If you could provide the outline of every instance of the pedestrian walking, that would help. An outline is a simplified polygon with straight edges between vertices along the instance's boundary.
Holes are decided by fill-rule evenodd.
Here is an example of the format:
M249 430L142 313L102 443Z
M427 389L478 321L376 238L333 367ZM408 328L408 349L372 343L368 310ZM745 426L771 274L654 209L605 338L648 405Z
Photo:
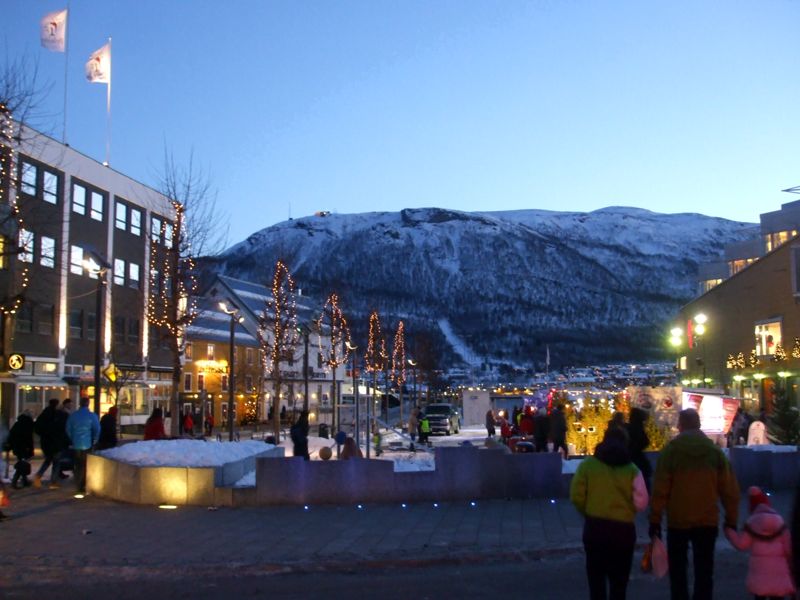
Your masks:
M155 441L165 439L167 436L164 427L161 408L154 408L150 417L146 420L143 441Z
M308 445L309 425L309 412L303 409L298 419L290 428L290 437L294 445L293 456L297 457L302 456L306 462L310 460Z
M534 420L534 437L537 452L548 452L548 436L550 428L549 418L547 414L547 409L543 407L537 411L537 415Z
M31 411L27 409L18 416L17 420L9 432L4 449L11 451L18 460L14 467L15 472L11 484L12 488L18 489L18 483L21 478L23 487L29 487L31 483L27 476L31 473L30 458L34 456L34 422Z
M412 441L412 447L418 433L419 423L419 407L413 407L408 422L408 426L407 431Z
M420 443L424 444L428 444L428 439L431 429L429 421L427 416L423 412L419 424L419 430L420 432L419 437Z
M205 430L206 436L210 437L212 434L213 429L214 425L214 419L213 414L209 414L206 420L205 426L206 432Z
M100 420L100 432L97 445L97 450L103 450L116 447L117 443L117 420L118 408L115 406L110 408L106 414Z
M559 404L552 413L550 426L551 430L551 435L553 442L553 451L558 452L563 450L563 457L566 458L569 454L568 448L566 444L567 424L564 412L565 408L563 404Z
M37 418L34 424L34 431L40 438L40 446L44 457L44 461L34 476L33 484L36 488L41 487L41 480L47 469L51 467L50 483L58 488L58 477L60 470L60 457L62 449L64 420L59 417L59 399L50 399L47 406Z
M74 471L74 451L71 447L71 442L66 432L66 425L73 408L73 401L68 398L61 403L61 407L56 414L57 423L56 428L61 440L61 450L59 455L58 472L58 479L54 483L52 475L50 489L57 489L59 486L58 480L64 479L68 478L64 471Z
M191 411L187 411L185 417L183 421L183 430L184 434L190 437L193 437L194 420L193 422Z
M650 440L645 430L645 426L650 417L649 412L640 408L636 407L631 409L629 418L629 422L626 427L629 438L629 451L632 461L640 470L643 476L649 493L651 493L651 482L653 470L650 462L644 451L650 446Z
M713 591L714 550L718 531L720 500L725 512L725 526L735 528L738 520L739 487L730 463L722 451L700 429L700 418L696 409L685 409L679 413L678 425L679 435L660 452L654 476L650 516L650 536L661 536L662 513L667 510L667 545L671 594L672 600L688 600L687 558L688 548L691 543L694 568L694 589L693 600L711 600Z
M586 569L591 600L625 600L636 540L635 515L647 507L648 495L642 474L632 462L628 452L628 436L624 429L615 427L607 429L603 441L595 448L595 454L583 460L573 478L570 489L570 498L574 506L584 518L583 542L586 556Z
M746 582L747 591L755 596L755 600L778 600L794 594L796 589L792 574L792 537L783 519L771 506L768 496L758 487L750 487L748 495L751 516L746 520L742 534L727 526L724 530L727 538L736 549L743 551L751 551Z
M489 410L486 414L485 419L485 423L487 431L487 436L494 437L496 433L496 429L497 421L494 414L494 410Z
M86 464L88 454L97 443L100 431L100 424L97 415L89 410L90 399L87 397L80 397L78 410L71 414L67 421L66 432L70 439L72 448L75 453L75 478L77 493L85 494L86 480Z

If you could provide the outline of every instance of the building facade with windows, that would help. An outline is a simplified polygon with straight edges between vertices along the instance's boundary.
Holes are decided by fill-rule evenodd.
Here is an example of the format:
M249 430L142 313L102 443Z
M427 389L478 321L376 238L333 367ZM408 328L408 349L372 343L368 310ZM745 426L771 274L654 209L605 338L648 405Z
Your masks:
M800 382L800 237L794 236L780 243L748 267L738 272L682 308L674 326L681 329L681 376L685 386L699 387L703 385L724 390L743 398L752 398L760 408L772 413L772 388L778 379L784 380L796 399ZM705 317L702 335L697 335L698 314Z
M780 210L766 213L760 215L760 225L751 229L752 238L726 245L724 249L724 261L700 266L698 270L698 294L702 295L729 278L748 267L767 254L797 235L800 230L800 200L782 204ZM800 188L794 188L786 192L800 193Z
M92 395L96 338L100 336L104 380L102 411L118 400L122 424L144 423L154 398L169 393L160 373L172 371L170 354L161 342L162 333L148 325L148 299L151 292L150 261L159 252L152 244L165 246L171 242L166 234L174 216L172 204L160 193L84 155L41 134L26 129L23 141L14 147L0 146L0 235L0 308L3 312L0 381L0 416L7 427L26 408L38 414L49 399ZM104 308L97 314L100 257L112 266L104 273L105 284L100 286ZM7 358L15 353L26 357L23 369L10 369Z

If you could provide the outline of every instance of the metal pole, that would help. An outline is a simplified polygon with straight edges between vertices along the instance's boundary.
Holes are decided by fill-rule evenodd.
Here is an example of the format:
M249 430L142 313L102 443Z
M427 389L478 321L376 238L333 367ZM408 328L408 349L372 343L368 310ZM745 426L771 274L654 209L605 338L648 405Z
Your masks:
M308 402L309 394L309 332L306 332L304 342L304 410L308 412L309 406Z
M233 416L235 403L235 373L234 369L235 355L235 312L230 313L230 345L229 368L229 402L227 419L229 430L229 441L234 442L234 420Z
M705 335L703 335L702 340L703 346L702 344L703 364L703 389L708 387L706 380L706 350Z
M100 407L101 381L100 373L102 356L103 330L101 326L104 322L102 313L103 305L103 295L106 270L101 270L98 274L98 280L96 297L95 336L95 350L94 381L94 405L93 407L95 414L100 415L101 405Z
M355 365L356 363L356 350L353 348L352 370L351 375L352 375L355 412L355 436L356 442L360 447L360 416L358 392L358 383L356 377Z

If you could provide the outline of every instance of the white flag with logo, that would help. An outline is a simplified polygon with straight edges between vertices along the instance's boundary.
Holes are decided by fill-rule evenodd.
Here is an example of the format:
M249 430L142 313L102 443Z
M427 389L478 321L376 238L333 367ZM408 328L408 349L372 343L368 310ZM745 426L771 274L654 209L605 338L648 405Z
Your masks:
M65 52L66 38L67 16L68 10L64 10L49 13L40 21L41 39L41 43L44 48L52 51Z
M549 345L547 345L546 348L546 365L549 366L550 364L550 360Z
M86 77L89 82L110 83L111 71L111 56L109 43L97 51L91 54L89 60L86 64Z

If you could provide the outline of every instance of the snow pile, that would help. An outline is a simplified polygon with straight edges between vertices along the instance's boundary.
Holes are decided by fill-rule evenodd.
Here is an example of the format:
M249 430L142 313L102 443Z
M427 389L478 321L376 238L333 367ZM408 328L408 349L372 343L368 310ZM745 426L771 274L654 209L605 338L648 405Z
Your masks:
M309 454L312 460L319 460L319 451L321 448L326 446L331 448L335 459L336 454L336 445L333 439L322 438L314 436L308 436L308 442ZM285 448L285 457L292 457L293 455L294 443L288 439L281 442L278 446Z
M577 470L577 469L583 461L582 457L581 459L562 460L562 474L574 474Z
M100 456L136 466L151 467L215 467L270 450L275 446L259 441L247 441L236 443L207 442L198 440L163 440L159 441L145 441L127 444L119 447L99 452Z
M435 463L434 456L423 451L419 451L415 453L406 452L400 453L396 453L386 452L376 459L383 460L394 461L394 472L429 471L435 470Z
M234 484L233 487L239 488L242 487L255 487L256 483L256 471L250 471Z

